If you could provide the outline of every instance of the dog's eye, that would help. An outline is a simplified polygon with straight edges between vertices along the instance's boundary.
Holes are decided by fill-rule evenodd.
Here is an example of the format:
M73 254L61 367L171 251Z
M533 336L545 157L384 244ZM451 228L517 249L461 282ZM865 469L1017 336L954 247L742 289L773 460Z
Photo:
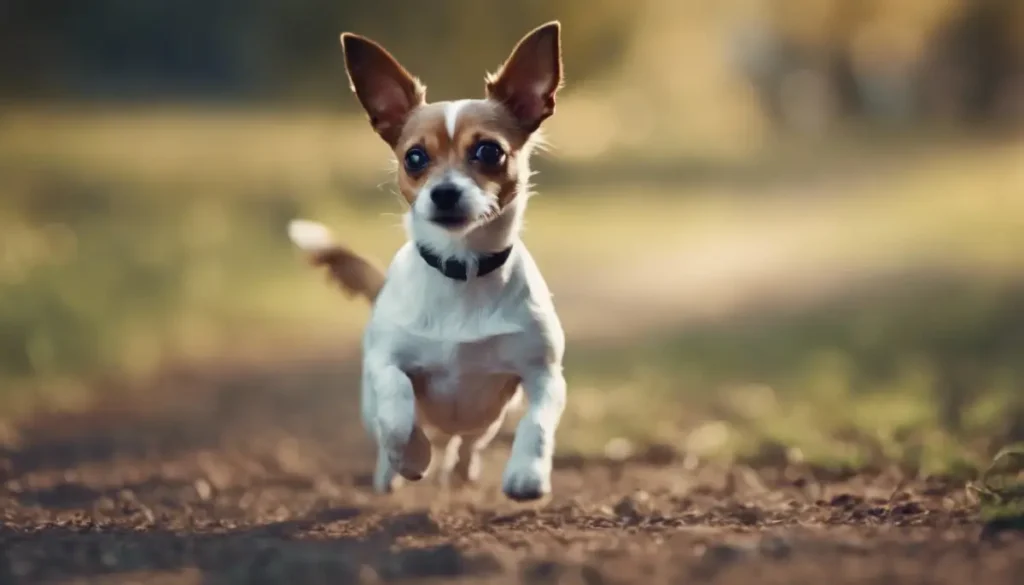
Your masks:
M485 140L478 143L472 148L470 157L472 161L478 162L489 167L496 167L501 165L505 159L505 153L501 146L494 142Z
M411 173L417 173L425 169L428 165L430 161L429 157L423 148L418 146L414 146L405 153L404 160L404 164L407 171Z

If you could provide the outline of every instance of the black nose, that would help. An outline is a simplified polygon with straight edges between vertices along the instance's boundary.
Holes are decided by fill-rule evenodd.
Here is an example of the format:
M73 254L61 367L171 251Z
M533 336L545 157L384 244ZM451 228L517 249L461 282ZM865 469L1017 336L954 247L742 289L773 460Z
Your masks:
M431 192L431 198L437 210L444 211L450 210L454 208L458 202L461 196L461 190L453 185L447 184L443 184L433 188Z

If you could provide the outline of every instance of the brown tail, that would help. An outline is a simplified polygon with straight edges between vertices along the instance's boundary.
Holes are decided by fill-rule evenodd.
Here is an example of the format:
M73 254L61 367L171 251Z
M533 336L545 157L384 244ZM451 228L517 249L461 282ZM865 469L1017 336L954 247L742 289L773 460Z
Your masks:
M385 273L363 257L334 242L329 230L321 224L304 220L294 220L289 225L289 236L295 244L308 253L311 264L326 267L331 278L348 296L362 296L372 305L385 282Z

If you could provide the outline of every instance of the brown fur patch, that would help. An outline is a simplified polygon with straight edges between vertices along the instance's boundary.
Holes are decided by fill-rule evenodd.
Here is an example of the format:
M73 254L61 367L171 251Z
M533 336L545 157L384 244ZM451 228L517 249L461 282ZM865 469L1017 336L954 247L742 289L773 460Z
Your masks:
M560 35L561 25L556 21L541 26L528 33L516 46L509 57L497 73L486 77L486 92L489 97L503 104L525 130L533 132L555 111L556 95L563 81Z
M439 102L423 105L411 113L398 140L395 155L398 162L398 184L404 199L411 205L425 182L454 170L473 179L482 190L497 195L500 206L504 207L515 197L519 180L519 157L529 156L527 145L531 134L523 130L508 110L501 104L492 100L475 100L460 107L456 121L454 136L449 135L445 113L451 102ZM472 149L482 140L490 140L500 145L506 154L505 163L498 168L487 168L471 160ZM405 152L414 147L422 147L430 158L430 166L419 173L411 174L404 167Z
M425 103L426 88L413 76L386 50L374 41L351 33L343 33L341 37L344 53L347 74L352 88L369 117L372 128L393 148L404 123L411 111Z

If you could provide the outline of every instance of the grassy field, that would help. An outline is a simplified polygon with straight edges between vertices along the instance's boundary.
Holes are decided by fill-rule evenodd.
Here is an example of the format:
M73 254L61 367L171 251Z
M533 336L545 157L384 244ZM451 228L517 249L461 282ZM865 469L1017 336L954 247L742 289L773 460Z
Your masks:
M804 458L834 467L896 464L926 472L976 472L999 447L1024 436L1024 259L1019 252L1024 241L1024 150L1018 144L792 146L745 160L706 161L690 156L559 161L558 152L544 160L526 236L560 300L571 341L568 370L575 398L563 428L566 449L589 452L627 444L666 443L707 456ZM314 115L42 112L23 111L5 117L0 127L0 394L9 421L37 408L74 408L90 402L103 380L115 377L139 386L164 366L242 356L269 359L284 347L299 353L354 340L367 313L364 306L344 301L305 265L283 237L286 221L300 215L326 220L350 243L383 262L400 243L399 204L390 191L385 152L360 121Z

